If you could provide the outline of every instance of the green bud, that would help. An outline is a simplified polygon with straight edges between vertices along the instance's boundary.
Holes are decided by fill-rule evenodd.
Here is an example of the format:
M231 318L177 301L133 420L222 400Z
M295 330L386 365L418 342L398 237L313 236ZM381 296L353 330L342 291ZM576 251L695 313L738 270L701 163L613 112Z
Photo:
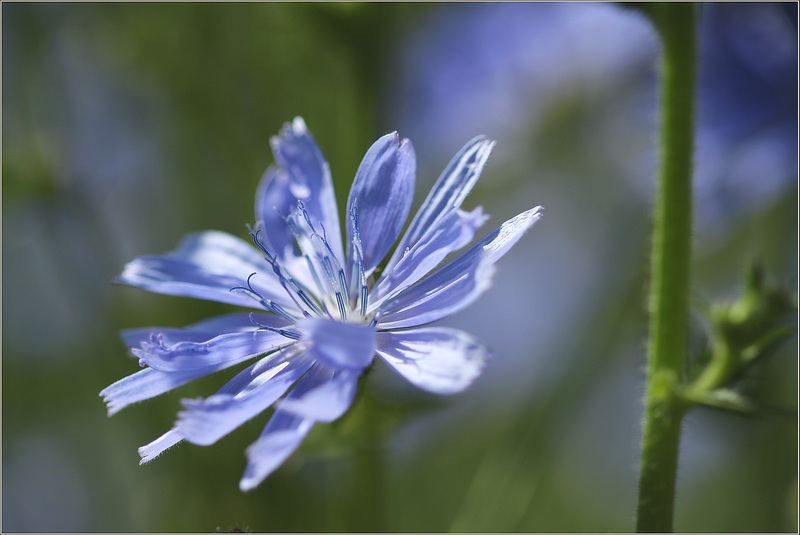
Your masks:
M776 285L768 285L765 281L764 269L760 263L754 263L747 272L744 291L739 301L714 306L711 311L712 333L716 344L725 344L732 355L741 361L740 364L748 364L763 355L765 351L795 332L797 326L788 322L797 309L796 298L783 288Z
M747 271L743 294L736 302L713 305L708 313L711 325L711 337L710 358L702 371L683 392L684 398L691 402L746 412L753 408L748 402L726 388L743 374L745 370L771 353L774 348L796 332L796 316L797 306L796 297L780 286L767 283L763 267L755 262Z

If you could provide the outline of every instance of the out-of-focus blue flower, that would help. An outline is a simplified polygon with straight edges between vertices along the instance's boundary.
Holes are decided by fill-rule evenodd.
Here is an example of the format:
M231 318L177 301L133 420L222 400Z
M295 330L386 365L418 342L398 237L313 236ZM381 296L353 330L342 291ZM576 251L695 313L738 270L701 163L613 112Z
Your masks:
M763 2L750 3L704 3L700 28L697 148L695 176L696 216L699 230L717 227L732 216L740 216L760 205L767 204L797 185L798 110L797 105L797 11L790 4Z
M503 141L501 146L517 160L521 150L531 151L529 138L561 103L576 99L604 98L609 94L627 94L626 101L617 106L596 106L595 119L622 125L605 136L592 139L591 144L613 156L625 188L634 187L649 204L652 200L656 157L651 139L656 81L652 67L658 55L657 34L643 14L617 5L594 3L562 3L511 2L505 3L442 4L435 15L407 35L397 61L400 82L391 87L399 127L434 151L452 145L454 133L476 129ZM734 221L792 189L797 183L797 12L782 2L711 2L702 4L699 33L696 144L694 183L695 226L701 238L708 232L715 240ZM635 139L648 140L640 146Z
M145 463L182 440L201 445L211 444L277 402L276 410L259 439L247 449L248 465L239 486L244 491L254 488L293 452L315 423L336 420L351 406L359 377L377 355L415 386L437 394L453 394L469 386L480 373L490 352L482 342L459 329L425 326L466 307L488 288L494 271L493 265L541 215L541 206L524 212L501 225L453 260L435 270L449 254L467 245L487 218L479 207L468 213L459 208L477 180L495 142L480 136L468 142L448 164L382 270L377 269L396 241L410 210L415 181L416 159L411 143L394 133L383 136L368 150L357 172L348 198L345 247L343 243L329 166L301 118L297 118L270 141L277 164L263 175L256 197L256 228L249 231L257 248L225 232L207 231L187 236L176 250L161 256L143 256L127 264L117 281L161 293L207 299L261 310L212 318L186 328L143 328L123 332L122 337L144 369L102 390L110 415L132 403L147 399L219 370L260 357L208 399L183 400L184 408L172 429L138 451Z

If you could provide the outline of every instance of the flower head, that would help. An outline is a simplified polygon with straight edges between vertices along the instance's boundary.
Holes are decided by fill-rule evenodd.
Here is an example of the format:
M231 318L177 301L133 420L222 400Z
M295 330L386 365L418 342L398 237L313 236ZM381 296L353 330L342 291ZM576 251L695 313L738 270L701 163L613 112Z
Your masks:
M444 266L438 267L449 254L466 246L486 219L480 207L468 213L459 208L481 172L494 143L480 136L466 144L442 173L378 276L375 271L391 250L407 218L413 196L416 161L411 143L391 132L370 146L357 172L348 199L344 245L329 167L301 118L297 118L270 141L277 165L267 169L256 192L256 226L249 229L254 246L225 232L209 231L188 235L175 250L164 255L139 257L127 264L117 281L160 293L207 299L249 307L256 310L212 318L185 328L146 328L124 331L121 336L144 368L102 390L110 415L132 403L148 399L213 372L256 359L213 395L204 399L187 399L172 430L139 449L143 464L182 440L201 445L211 444L274 404L275 411L258 440L247 449L248 464L239 487L245 491L255 487L294 451L316 422L333 422L350 407L360 376L377 356L416 387L438 394L453 394L469 386L480 373L490 353L484 344L465 332L451 328L426 326L472 303L490 285L494 264L542 214L539 206L512 218Z

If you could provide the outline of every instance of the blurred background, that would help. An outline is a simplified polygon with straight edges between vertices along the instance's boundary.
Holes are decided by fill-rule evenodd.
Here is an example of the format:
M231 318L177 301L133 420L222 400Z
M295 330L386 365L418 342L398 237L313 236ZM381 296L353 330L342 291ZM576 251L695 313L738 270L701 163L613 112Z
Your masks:
M582 3L367 4L311 3L2 3L2 531L357 531L376 524L389 531L631 531L634 525L647 327L646 291L655 166L658 41L641 13L618 5ZM258 417L209 448L185 444L140 468L137 449L170 428L183 397L209 396L228 379L221 373L108 417L98 391L139 368L116 336L121 328L186 325L233 307L112 285L110 281L136 255L167 252L188 232L217 228L246 238L259 176L272 161L268 139L297 114L303 116L330 163L341 209L361 157L376 138L395 129L415 145L418 162L417 207L453 154L470 138L483 133L499 142L466 206L482 205L491 216L484 233L531 206L544 205L545 216L500 263L493 288L471 307L442 323L470 331L490 344L496 357L467 392L441 399L415 392L382 368L367 378L381 428L380 494L370 490L357 475L358 451L348 440L347 420L318 426L301 449L257 489L244 495L237 486L245 466L244 450L259 434L269 415ZM775 282L797 292L797 7L795 3L718 3L701 6L692 292L699 303L736 298L749 262L760 259ZM679 531L797 531L797 340L795 336L745 378L739 389L770 409L756 418L697 408L685 420L678 478L675 528ZM702 316L693 313L693 346L703 347Z

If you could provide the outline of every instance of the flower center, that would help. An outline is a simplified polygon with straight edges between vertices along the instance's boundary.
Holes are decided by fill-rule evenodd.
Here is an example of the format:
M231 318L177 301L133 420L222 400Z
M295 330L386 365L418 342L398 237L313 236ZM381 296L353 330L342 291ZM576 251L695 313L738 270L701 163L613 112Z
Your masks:
M353 254L349 264L350 278L327 240L324 227L318 222L319 229L314 225L302 201L298 201L296 210L284 218L297 244L300 254L285 261L289 265L285 267L268 249L259 236L262 229L248 229L254 243L261 251L287 294L302 314L302 318L262 295L251 286L250 279L255 273L248 277L247 286L232 288L252 297L267 309L295 323L304 318L321 318L354 324L374 326L377 320L375 314L367 315L368 295L368 284L364 266L360 237L357 224L353 239ZM299 332L295 329L278 331L294 339L299 339ZM355 221L355 208L350 212ZM261 328L269 328L259 324L254 321Z

